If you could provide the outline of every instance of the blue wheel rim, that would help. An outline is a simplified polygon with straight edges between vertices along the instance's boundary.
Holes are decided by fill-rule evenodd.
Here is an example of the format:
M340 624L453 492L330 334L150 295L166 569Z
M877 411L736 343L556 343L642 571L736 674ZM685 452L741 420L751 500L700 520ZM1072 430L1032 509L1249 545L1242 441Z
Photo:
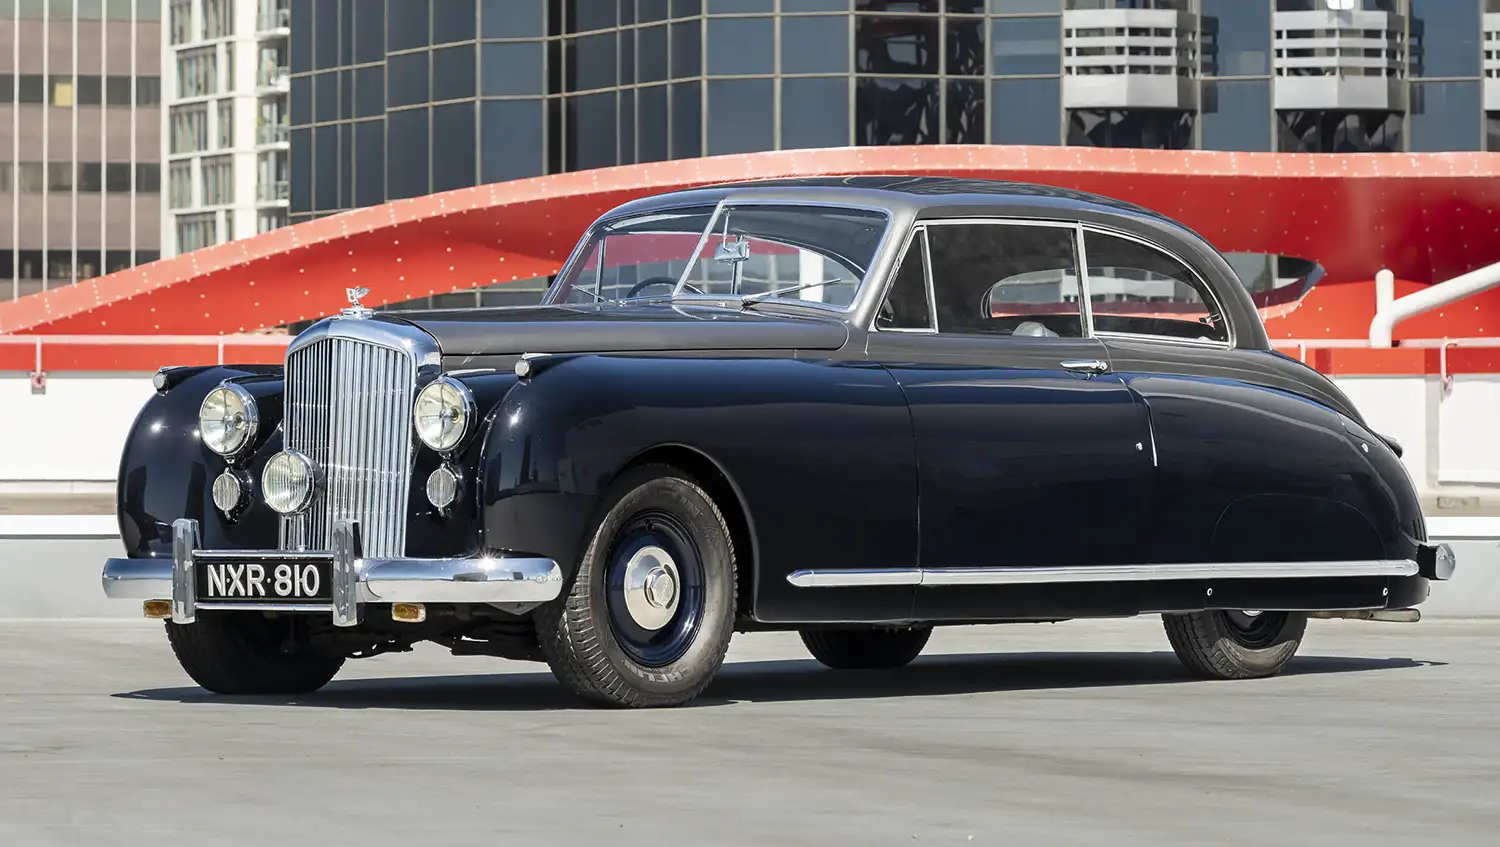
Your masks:
M680 659L692 644L703 623L706 603L706 573L700 553L685 525L673 515L658 511L648 511L635 516L617 535L609 551L605 585L605 600L611 631L622 650L635 662L645 667L662 667ZM654 630L643 627L635 621L626 605L625 592L626 565L642 548L660 547L673 559L678 575L678 597L676 610L666 625Z

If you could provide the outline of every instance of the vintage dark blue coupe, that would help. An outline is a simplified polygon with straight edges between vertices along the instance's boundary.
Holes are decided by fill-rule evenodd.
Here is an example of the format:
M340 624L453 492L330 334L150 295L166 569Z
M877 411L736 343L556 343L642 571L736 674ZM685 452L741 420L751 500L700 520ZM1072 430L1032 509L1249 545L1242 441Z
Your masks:
M102 579L108 596L143 600L194 681L220 694L299 693L321 688L348 660L435 641L458 653L545 660L563 684L593 703L639 706L682 704L713 679L735 631L796 630L817 660L834 668L896 667L916 658L935 626L1162 614L1171 645L1192 673L1221 679L1275 674L1293 657L1310 616L1406 619L1455 565L1449 549L1428 542L1416 494L1393 441L1373 431L1329 379L1272 350L1250 297L1225 260L1202 238L1160 215L1113 200L1040 186L938 178L864 177L751 182L690 190L630 202L605 214L586 233L541 304L533 307L375 314L357 304L297 335L281 365L164 368L123 452L118 515L128 557L108 561Z

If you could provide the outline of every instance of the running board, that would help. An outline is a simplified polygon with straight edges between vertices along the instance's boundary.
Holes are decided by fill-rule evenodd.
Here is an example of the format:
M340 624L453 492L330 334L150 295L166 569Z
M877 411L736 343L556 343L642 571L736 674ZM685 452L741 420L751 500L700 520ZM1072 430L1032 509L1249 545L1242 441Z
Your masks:
M1413 560L1368 560L1364 561L1208 563L1185 563L1136 565L934 568L850 569L799 570L788 575L786 580L795 587L947 586L970 585L1050 584L1196 580L1344 578L1355 577L1407 577L1419 575L1419 564Z

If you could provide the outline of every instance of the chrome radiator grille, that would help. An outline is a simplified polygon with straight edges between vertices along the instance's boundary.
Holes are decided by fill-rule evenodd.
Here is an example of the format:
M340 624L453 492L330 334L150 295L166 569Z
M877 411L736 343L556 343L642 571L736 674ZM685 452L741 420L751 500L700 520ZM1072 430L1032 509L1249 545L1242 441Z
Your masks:
M305 454L323 474L310 507L301 514L282 520L281 549L327 550L334 519L358 520L365 554L374 557L404 555L413 445L409 418L416 385L416 364L405 351L358 340L335 336L322 338L292 351L287 357L284 426L286 448Z

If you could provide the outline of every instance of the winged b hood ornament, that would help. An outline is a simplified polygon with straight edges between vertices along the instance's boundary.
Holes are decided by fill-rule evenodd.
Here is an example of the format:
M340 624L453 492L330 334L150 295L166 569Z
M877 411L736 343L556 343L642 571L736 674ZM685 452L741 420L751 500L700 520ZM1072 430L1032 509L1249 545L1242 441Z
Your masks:
M365 318L373 315L373 310L363 306L361 302L362 298L369 294L370 289L362 287L346 289L346 296L351 306L342 310L341 314L348 317Z

